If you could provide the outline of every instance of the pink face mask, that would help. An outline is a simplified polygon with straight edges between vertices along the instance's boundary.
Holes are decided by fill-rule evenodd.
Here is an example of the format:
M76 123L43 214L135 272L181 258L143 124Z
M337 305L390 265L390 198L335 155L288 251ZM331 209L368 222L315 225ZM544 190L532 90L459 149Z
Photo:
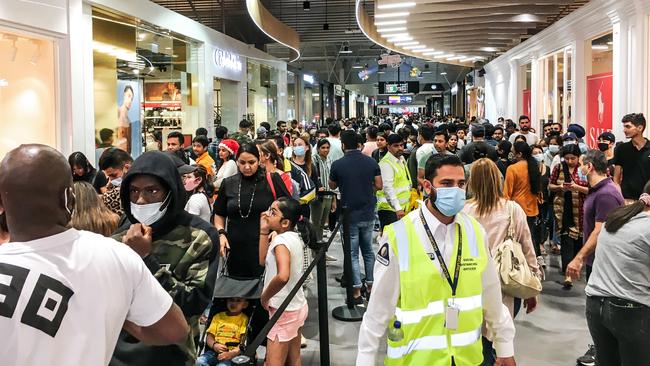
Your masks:
M184 187L187 192L191 192L198 187L200 183L199 179L195 178L193 179L187 179L184 183Z

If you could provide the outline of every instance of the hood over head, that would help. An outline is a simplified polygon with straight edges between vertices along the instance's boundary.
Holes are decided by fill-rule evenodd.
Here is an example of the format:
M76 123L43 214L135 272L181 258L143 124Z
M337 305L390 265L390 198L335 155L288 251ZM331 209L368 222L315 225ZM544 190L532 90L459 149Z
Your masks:
M136 223L140 222L132 216L129 193L131 180L138 175L150 175L156 177L169 189L170 195L170 202L164 216L155 223L151 225L154 234L161 234L174 228L174 224L175 220L179 214L183 213L187 198L181 177L173 160L165 153L158 151L151 151L143 154L134 161L129 170L124 177L120 189L120 198L125 215L131 223Z

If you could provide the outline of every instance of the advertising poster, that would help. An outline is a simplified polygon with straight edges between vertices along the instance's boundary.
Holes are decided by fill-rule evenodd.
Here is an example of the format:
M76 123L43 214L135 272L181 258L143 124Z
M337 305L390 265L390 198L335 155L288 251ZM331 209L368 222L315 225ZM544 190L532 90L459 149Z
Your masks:
M597 140L599 135L604 132L612 130L612 115L613 111L612 98L612 72L587 76L587 91L586 95L587 99L586 108L586 142L589 148L593 149L597 147Z
M116 90L118 110L118 115L117 134L114 143L115 146L128 152L135 158L141 154L142 144L140 134L141 124L140 119L140 90L139 81L135 80L117 80L117 90Z
M531 91L529 90L523 90L522 93L523 110L522 115L526 115L526 116L530 117L531 111Z

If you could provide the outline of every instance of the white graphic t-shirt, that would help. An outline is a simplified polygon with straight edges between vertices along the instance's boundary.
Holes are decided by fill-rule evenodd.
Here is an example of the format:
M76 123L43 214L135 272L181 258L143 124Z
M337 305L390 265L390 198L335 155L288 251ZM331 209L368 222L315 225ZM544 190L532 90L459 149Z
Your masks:
M7 365L36 366L107 365L113 353L119 333L126 319L140 326L150 326L162 318L171 307L172 299L156 280L136 253L126 245L93 233L71 229L59 234L28 242L11 242L0 246L0 340L0 364Z

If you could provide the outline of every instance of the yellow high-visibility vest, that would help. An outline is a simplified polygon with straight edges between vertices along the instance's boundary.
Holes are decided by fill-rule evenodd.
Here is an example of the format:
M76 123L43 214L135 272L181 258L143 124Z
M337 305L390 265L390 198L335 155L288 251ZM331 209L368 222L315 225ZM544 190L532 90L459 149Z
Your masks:
M388 164L393 170L394 174L393 187L396 193L397 198L403 210L406 211L409 205L411 193L411 186L412 184L408 170L407 165L398 161L394 161L395 158L388 152L380 162L380 164ZM377 199L377 209L379 210L396 211L390 204L382 189L376 193Z
M400 365L450 366L453 356L456 366L476 366L481 364L483 360L481 334L483 319L482 296L482 275L488 260L481 228L475 219L463 213L458 214L456 220L460 225L454 227L454 246L451 258L445 262L453 279L456 263L458 244L458 230L462 230L462 249L461 264L456 296L452 298L452 290L448 282L425 251L421 240L429 240L426 236L422 239L418 235L414 225L421 225L418 217L414 224L412 220L413 213L384 229L390 244L395 250L400 269L400 295L394 316L388 326L393 327L394 320L399 320L405 336L400 342L388 341L385 365L393 366ZM455 331L445 328L445 313L448 303L459 309L458 325Z

